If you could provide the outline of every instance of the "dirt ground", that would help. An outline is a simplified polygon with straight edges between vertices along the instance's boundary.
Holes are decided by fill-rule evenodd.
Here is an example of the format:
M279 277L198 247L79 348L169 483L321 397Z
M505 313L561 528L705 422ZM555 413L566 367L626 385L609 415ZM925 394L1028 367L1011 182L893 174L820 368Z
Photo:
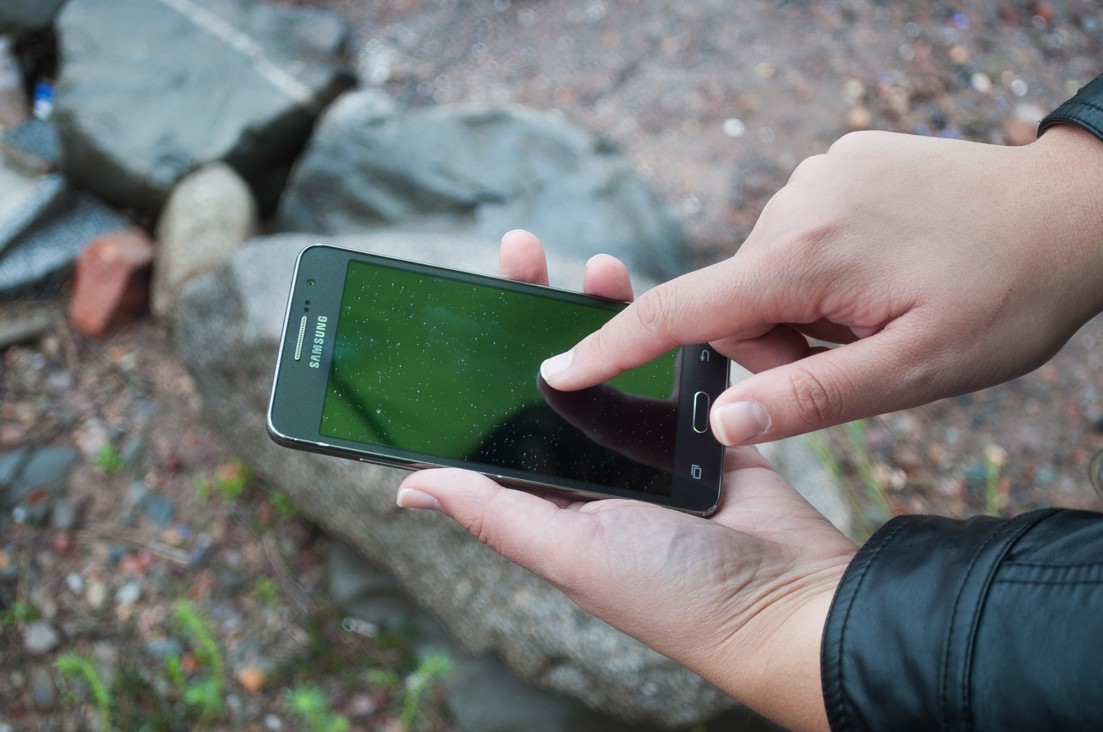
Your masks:
M145 720L151 729L202 728L299 729L287 689L322 687L330 710L350 718L354 729L400 729L403 695L387 678L414 670L402 638L368 639L344 630L324 595L325 539L279 499L278 486L256 486L202 418L192 381L174 354L170 325L147 319L100 343L80 339L64 325L64 294L39 302L0 303L0 320L20 319L33 308L55 318L46 336L6 349L0 359L0 452L35 446L72 446L80 455L66 495L48 498L74 512L74 521L12 524L0 538L0 729L80 729L98 719L93 688L52 671L56 658L75 649L134 691L116 700L116 725ZM1101 64L1101 15L1090 2L879 3L875 2L585 0L554 3L538 0L315 0L349 18L356 30L354 62L365 82L383 87L407 104L514 103L554 110L615 140L648 181L682 215L698 264L730 256L795 165L851 129L873 128L1002 143L1027 142L1037 118L1095 75ZM1089 475L1092 458L1103 448L1103 320L1090 322L1047 366L1010 384L824 433L823 452L869 531L890 513L1011 514L1050 505L1103 509ZM213 722L187 692L217 675L199 634L179 614L186 599L214 637L224 668L223 707ZM35 620L51 624L62 641L41 655L29 650L28 629ZM432 698L421 703L423 729L447 729L449 723ZM176 653L184 674L174 678L164 660ZM42 701L44 668L55 699Z

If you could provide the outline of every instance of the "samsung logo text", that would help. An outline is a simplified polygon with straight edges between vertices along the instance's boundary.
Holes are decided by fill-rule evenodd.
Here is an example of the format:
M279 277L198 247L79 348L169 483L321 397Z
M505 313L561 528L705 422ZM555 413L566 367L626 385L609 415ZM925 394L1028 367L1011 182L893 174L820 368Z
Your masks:
M321 362L321 356L328 323L328 318L325 316L319 316L317 320L310 352L309 363L309 368L320 368Z

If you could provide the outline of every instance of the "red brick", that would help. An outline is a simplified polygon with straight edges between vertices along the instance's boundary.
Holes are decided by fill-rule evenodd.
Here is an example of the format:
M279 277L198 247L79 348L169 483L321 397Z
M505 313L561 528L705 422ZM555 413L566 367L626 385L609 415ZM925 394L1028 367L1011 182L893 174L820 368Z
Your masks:
M90 337L101 337L140 316L148 310L150 274L155 252L153 244L141 229L131 228L116 231L92 240L77 258L74 284L69 306L69 318L73 328Z

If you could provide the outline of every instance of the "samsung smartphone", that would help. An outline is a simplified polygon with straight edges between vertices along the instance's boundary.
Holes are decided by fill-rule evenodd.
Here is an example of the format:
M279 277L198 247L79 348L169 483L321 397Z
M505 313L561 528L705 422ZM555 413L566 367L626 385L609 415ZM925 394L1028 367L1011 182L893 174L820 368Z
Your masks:
M728 361L707 346L687 346L596 387L570 393L553 390L538 375L543 360L568 349L627 305L623 303L544 287L321 245L306 248L297 259L267 419L268 434L281 445L370 462L413 469L442 465L476 470L512 487L550 490L591 497L618 496L643 500L703 515L715 509L720 495L723 448L710 432L708 416L711 400L728 386Z

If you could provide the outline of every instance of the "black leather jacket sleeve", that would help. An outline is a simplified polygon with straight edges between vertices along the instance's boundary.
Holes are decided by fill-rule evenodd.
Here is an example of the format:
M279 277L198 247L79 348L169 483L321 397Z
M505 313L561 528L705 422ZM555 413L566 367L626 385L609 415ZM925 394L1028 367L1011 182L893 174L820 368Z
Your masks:
M855 556L837 590L825 628L821 655L823 692L832 730L1103 730L1103 515L1074 510L1043 510L1008 519L980 517L964 521L922 516L899 517L884 525Z

